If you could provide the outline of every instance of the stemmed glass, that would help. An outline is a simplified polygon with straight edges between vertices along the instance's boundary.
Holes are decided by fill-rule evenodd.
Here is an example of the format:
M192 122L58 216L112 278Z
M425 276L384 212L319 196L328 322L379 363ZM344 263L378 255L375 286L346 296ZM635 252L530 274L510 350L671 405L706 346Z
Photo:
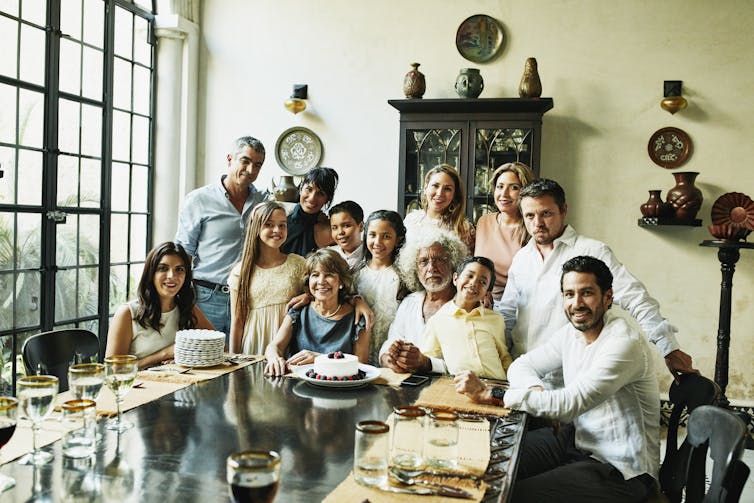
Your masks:
M6 445L11 438L16 428L17 420L18 399L11 397L0 397L0 448ZM15 486L15 480L12 478L0 473L0 492L3 492Z
M57 377L48 375L21 377L17 382L17 392L19 403L25 415L32 423L33 445L33 451L20 459L19 464L35 465L35 466L47 464L53 459L53 454L40 450L37 446L37 434L43 422L53 411L58 390L59 382Z
M124 397L133 385L138 370L137 357L133 355L116 355L104 358L105 372L105 383L116 397L117 411L117 419L108 421L106 428L112 430L122 432L135 426L130 421L122 419L121 414L121 407Z
M68 380L71 393L76 399L81 399L96 400L103 385L105 380L105 365L97 363L83 363L70 366L68 372Z

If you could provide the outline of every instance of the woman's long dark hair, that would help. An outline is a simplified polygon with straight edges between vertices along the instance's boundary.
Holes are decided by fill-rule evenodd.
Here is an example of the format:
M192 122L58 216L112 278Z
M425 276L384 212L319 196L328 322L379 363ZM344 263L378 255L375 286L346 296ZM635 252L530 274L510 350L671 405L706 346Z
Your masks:
M159 332L161 328L160 324L161 316L161 304L159 296L154 285L154 276L161 259L167 255L176 255L182 260L186 269L185 281L176 295L175 302L179 312L178 329L189 329L195 327L196 319L193 313L195 302L195 293L192 283L191 258L180 244L172 242L164 242L152 249L146 257L144 268L139 283L137 292L139 305L136 314L135 319L142 327L147 328L151 327Z

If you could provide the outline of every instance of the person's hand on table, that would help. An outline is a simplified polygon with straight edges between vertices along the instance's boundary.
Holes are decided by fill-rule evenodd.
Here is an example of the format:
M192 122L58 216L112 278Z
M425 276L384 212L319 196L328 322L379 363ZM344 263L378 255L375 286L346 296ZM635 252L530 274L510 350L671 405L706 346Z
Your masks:
M287 366L285 358L279 356L269 359L265 365L264 372L266 375L281 376L285 375L287 372Z
M308 350L302 350L290 357L287 361L288 366L295 365L299 365L310 364L314 362L314 360L320 353Z
M497 405L502 405L499 400L492 397L491 388L485 385L473 372L465 370L455 375L454 380L454 384L457 391L467 396L473 401L477 403L483 403Z
M700 372L691 365L693 365L691 356L680 350L674 350L664 357L666 365L676 381L678 383L678 376L687 373L698 373Z

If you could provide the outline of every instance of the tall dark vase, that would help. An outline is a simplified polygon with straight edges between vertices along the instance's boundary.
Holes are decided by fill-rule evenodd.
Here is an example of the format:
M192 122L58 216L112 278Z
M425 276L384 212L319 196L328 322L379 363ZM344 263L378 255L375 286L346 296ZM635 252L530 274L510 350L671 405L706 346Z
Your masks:
M667 202L671 205L675 213L676 218L684 220L693 220L700 208L703 200L703 193L693 184L699 172L677 172L673 174L677 184L669 191L666 198Z

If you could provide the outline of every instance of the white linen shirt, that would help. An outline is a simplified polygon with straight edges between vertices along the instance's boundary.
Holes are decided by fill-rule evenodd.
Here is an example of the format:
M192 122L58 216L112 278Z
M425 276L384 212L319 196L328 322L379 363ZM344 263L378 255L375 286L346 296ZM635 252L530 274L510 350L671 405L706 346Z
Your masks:
M426 323L423 314L423 305L426 294L424 291L418 291L410 294L404 298L398 307L394 319L389 328L387 340L382 345L379 351L379 359L387 352L392 343L396 340L401 340L409 342L418 347L422 346L424 342L424 332ZM446 367L444 361L440 358L430 357L433 372L442 374L446 372Z
M613 465L627 479L646 473L657 479L660 455L659 430L660 426L659 395L653 360L648 344L624 319L605 314L605 325L597 339L589 345L582 333L569 325L561 329L543 345L516 359L507 371L511 388L504 395L504 406L538 415L575 423L575 446L590 453L593 458ZM544 386L542 376L562 368L565 388L544 391L530 390L530 386Z
M624 265L619 262L611 250L605 243L579 235L569 224L561 236L553 241L554 248L544 261L534 240L530 240L514 257L508 273L508 281L501 300L495 304L495 310L504 315L506 326L506 337L514 359L539 346L561 328L569 324L563 310L560 282L563 264L573 257L585 255L600 259L607 265L613 276L613 301L636 319L648 339L656 345L663 357L680 347L674 335L677 329L661 316L658 302L650 296L643 284L632 275Z

